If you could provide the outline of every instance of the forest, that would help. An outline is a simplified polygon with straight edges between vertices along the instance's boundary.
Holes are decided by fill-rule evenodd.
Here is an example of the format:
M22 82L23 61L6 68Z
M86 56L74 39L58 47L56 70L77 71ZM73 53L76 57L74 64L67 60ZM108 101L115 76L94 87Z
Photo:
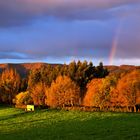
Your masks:
M96 111L111 111L132 112L136 112L140 111L140 71L139 66L133 69L121 70L115 72L111 72L107 67L104 67L101 61L98 66L94 66L92 62L82 61L73 61L69 64L59 65L43 65L38 68L32 68L27 74L23 76L18 70L11 66L2 70L0 74L0 104L14 105L18 108L25 108L25 105L32 104L39 108L53 108L71 110Z

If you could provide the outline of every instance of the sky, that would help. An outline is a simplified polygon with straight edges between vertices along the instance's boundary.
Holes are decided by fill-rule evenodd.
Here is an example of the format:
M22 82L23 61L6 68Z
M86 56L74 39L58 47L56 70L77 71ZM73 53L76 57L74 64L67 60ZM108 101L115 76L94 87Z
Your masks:
M120 65L124 64L135 65L140 65L140 0L0 0L0 63L16 63L35 62L58 63L68 63L73 60L82 60L93 61L93 64L97 65L101 61L106 65Z

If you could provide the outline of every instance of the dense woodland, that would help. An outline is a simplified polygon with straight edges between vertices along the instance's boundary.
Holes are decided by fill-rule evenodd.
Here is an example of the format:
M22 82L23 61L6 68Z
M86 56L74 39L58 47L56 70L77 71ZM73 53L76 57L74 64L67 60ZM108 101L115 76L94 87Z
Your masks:
M1 71L0 78L0 103L3 104L15 105L17 107L24 107L28 104L33 104L37 107L46 107L64 109L76 109L93 111L97 111L101 110L106 111L135 111L133 112L139 111L140 103L140 71L139 67L129 70L130 69L125 70L121 70L116 72L111 72L100 63L98 66L94 66L91 62L84 61L84 62L79 61L77 62L73 61L69 65L63 64L65 65L43 65L40 67L31 69L27 74L23 76L18 70L13 67L9 67Z

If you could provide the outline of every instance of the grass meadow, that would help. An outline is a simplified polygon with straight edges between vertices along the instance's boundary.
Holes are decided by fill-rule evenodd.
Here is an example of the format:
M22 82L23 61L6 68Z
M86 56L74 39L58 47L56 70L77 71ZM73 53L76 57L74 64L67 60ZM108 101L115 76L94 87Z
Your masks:
M1 106L0 109L0 140L97 140L103 140L101 139L108 140L122 140L140 140L140 113L123 113L103 112L89 112L71 111L49 110L45 109L41 110L37 110L34 112L26 112L23 110L9 107L5 107Z

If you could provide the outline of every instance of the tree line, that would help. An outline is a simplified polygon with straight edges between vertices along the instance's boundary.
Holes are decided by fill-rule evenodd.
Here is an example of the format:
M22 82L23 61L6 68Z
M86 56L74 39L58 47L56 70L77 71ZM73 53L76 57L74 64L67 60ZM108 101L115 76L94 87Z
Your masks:
M22 78L16 70L12 68L7 69L2 72L0 76L0 102L3 103L12 105L13 104L19 107L24 106L28 104L33 104L39 107L46 107L59 108L84 106L89 107L93 107L102 109L106 109L124 107L134 107L136 110L136 105L140 104L140 70L134 70L130 72L111 74L103 67L103 63L101 63L97 66L93 66L92 62L82 61L84 62L78 61L79 62L72 61L69 65L64 64L64 65L51 66L53 65L42 66L40 69L34 69L30 71L26 78Z

